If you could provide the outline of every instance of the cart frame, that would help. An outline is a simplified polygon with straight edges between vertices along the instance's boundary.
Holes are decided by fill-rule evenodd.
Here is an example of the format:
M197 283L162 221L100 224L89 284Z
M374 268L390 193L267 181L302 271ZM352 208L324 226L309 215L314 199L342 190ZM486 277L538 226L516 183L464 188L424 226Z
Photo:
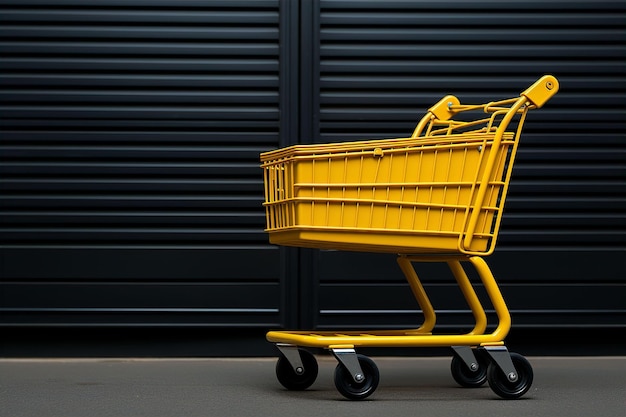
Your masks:
M451 347L454 352L452 370L454 378L463 386L479 386L487 380L494 392L504 398L518 398L529 390L533 377L532 368L525 358L507 350L503 343L511 327L510 313L490 268L483 258L493 253L521 131L528 111L542 107L559 89L557 78L546 74L517 97L478 105L463 105L455 96L447 95L430 109L418 124L410 138L381 141L367 141L320 145L298 145L262 154L265 182L267 229L272 243L294 246L348 250L398 253L397 261L424 316L423 325L414 329L362 331L268 331L266 339L277 346L281 354L277 368L277 377L289 389L304 389L314 381L317 374L317 364L302 347L329 349L339 362L335 377L336 388L349 399L364 399L378 386L378 370L370 359L356 353L356 347ZM442 262L448 265L473 315L475 323L471 331L463 334L435 334L436 313L413 266L413 262ZM414 203L404 198L408 187L406 162L403 173L392 175L394 167L389 163L389 176L375 182L346 182L354 154L360 159L360 170L367 170L367 162L378 171L384 156L404 151L409 162L409 149L421 158L412 160L424 165L432 162L434 172L440 154L446 157L447 171L416 187L430 187L430 195L441 194L439 187L443 187L443 200L419 202L416 190ZM487 316L462 263L468 263L475 269L499 320L494 330L487 333ZM463 169L460 174L450 174L451 166L460 160L445 156L462 151L463 161L471 156L477 165L472 181L448 180L452 177L468 177ZM419 230L405 230L399 224L416 225L415 214L438 212L445 213ZM377 212L399 219L388 228L386 217L383 226L373 227L375 206L385 206ZM470 120L461 120L461 113L483 111L487 116ZM347 224L344 213L350 203L354 206L354 224ZM358 212L359 206L371 205L369 222ZM297 171L297 163L306 166L312 173L310 178ZM455 190L455 201L464 200L463 204L451 204L449 194ZM322 171L315 167L315 161L328 160ZM415 210L410 223L402 215L411 209ZM342 162L345 166L339 175L330 175ZM364 199L362 189L372 188L371 197ZM507 130L514 118L518 119L513 132ZM374 190L386 187L386 195Z

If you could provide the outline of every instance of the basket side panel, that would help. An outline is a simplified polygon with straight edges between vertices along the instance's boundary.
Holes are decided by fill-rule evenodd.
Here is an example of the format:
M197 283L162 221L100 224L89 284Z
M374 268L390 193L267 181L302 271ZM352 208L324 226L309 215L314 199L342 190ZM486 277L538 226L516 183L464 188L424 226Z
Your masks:
M466 140L424 144L420 147L409 143L393 148L374 148L365 142L363 148L321 149L319 154L282 155L281 159L265 164L265 184L268 231L291 231L280 236L274 234L273 240L282 244L357 250L361 248L392 251L417 249L458 250L457 241L463 237L470 209L477 209L481 211L477 231L476 250L483 250L494 231L494 217L497 213L503 187L503 173L506 169L508 145L498 150L497 163L489 182L489 190L485 201L477 205L473 198L484 170L483 165L491 143L488 138L471 135ZM402 242L401 248L394 242Z
M280 160L265 162L264 167L264 181L266 220L266 230L275 230L295 225L295 201L293 200L294 192L294 165L293 160Z

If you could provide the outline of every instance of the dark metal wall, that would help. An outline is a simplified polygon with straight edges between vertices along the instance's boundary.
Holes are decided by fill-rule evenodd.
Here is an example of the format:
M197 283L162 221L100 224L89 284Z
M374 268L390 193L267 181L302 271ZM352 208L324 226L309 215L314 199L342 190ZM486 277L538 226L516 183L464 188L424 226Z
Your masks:
M514 96L544 73L555 74L561 82L561 91L541 110L529 113L515 166L496 253L489 259L511 310L516 328L624 326L624 316L626 148L626 33L624 4L619 2L551 1L537 2L515 1L500 2L356 1L321 1L314 25L319 56L314 81L315 108L319 108L312 137L321 142L364 138L407 137L424 110L446 94L455 94L464 102L482 102ZM416 321L416 306L392 256L319 253L320 311L316 324L341 328L355 323L405 326ZM467 314L467 309L454 291L456 285L447 272L427 267L422 277L430 290L441 321L452 326L462 322L460 310Z
M262 189L258 154L280 144L281 126L281 96L285 89L281 75L281 12L278 1L83 1L62 0L58 1L1 1L0 17L2 26L0 93L2 125L2 323L6 325L52 324L56 325L273 326L280 325L279 249L269 246L263 232Z
M460 1L270 0L201 1L142 0L0 0L0 326L19 328L41 326L97 328L102 326L247 328L294 327L397 327L419 323L419 312L392 256L278 248L266 244L259 152L290 144L407 136L427 108L447 93L469 103L514 96L546 72L558 76L562 90L546 107L529 115L516 163L496 253L489 259L513 314L514 327L545 328L624 327L626 139L626 7L622 1L464 2ZM468 311L444 269L428 265L423 277L445 326L464 326Z

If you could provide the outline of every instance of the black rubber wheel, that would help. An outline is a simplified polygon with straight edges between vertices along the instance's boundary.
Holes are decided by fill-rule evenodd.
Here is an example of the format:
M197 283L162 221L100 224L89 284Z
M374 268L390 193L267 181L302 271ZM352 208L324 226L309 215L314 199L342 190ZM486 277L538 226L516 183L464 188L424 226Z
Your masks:
M351 374L341 363L337 365L335 372L334 379L335 385L338 391L345 397L352 400L362 400L370 396L376 389L379 383L379 371L375 363L369 358L363 355L358 354L357 357L363 373L363 381L356 383Z
M318 373L318 364L313 354L303 349L299 349L299 351L304 368L304 372L300 374L296 373L289 362L284 356L280 356L276 365L276 374L278 380L286 389L300 391L309 388L316 380Z
M533 381L533 372L531 364L526 358L519 354L515 353L511 353L511 358L514 366L517 372L517 380L512 382L508 380L507 376L502 371L494 362L490 363L487 373L487 377L490 387L496 394L505 399L516 399L522 396L530 389Z
M454 355L451 362L451 374L456 382L463 387L470 388L477 388L483 386L487 380L487 370L490 362L485 352L478 350L474 350L474 352L478 366L477 370L471 370L463 360L459 356Z

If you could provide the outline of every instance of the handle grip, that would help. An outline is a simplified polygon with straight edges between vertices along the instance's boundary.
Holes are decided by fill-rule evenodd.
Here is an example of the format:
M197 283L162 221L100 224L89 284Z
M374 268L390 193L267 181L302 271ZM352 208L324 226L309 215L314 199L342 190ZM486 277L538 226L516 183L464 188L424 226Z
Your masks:
M526 97L535 107L540 108L554 95L559 91L559 82L553 75L545 75L539 79L532 85L519 95Z

